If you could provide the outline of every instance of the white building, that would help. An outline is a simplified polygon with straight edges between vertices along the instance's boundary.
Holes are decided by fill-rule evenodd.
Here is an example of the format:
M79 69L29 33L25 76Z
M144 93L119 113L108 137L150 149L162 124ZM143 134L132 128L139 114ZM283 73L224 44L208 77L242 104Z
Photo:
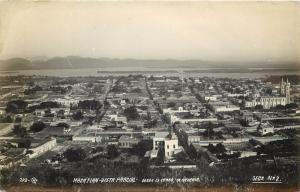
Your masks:
M245 103L245 107L248 108L252 108L256 106L257 105L261 105L264 107L262 108L268 109L272 107L276 107L278 105L282 105L284 106L289 103L287 103L287 98L285 97L274 97L271 96L267 97L262 97L256 98L251 101L246 101Z
M127 118L125 116L121 116L117 114L110 114L112 115L107 115L106 114L107 118L108 116L110 121L121 122L125 124L127 124Z
M189 112L189 110L184 110L183 107L178 107L178 109L166 108L168 109L163 109L163 114L171 114L180 113Z
M69 96L65 96L65 98L59 98L55 99L55 103L56 102L66 107L70 107L72 105L77 105L79 103L80 99L78 96L78 98L74 98Z
M205 96L204 99L206 101L217 101L217 97L215 96Z
M164 149L165 157L165 159L169 159L172 158L173 155L182 151L182 147L178 145L178 140L177 136L173 133L163 132L157 132L156 134L155 132L155 137L153 139L153 149L151 154L152 158L154 153L155 154L157 155L159 149Z
M45 115L45 109L37 109L34 111L34 115L36 115L38 117L44 117Z
M176 115L172 114L170 116L171 125L172 124L176 122L184 124L191 123L204 122L215 121L219 120L215 117L201 118L181 118Z
M212 105L213 111L217 113L220 112L228 112L239 111L240 109L240 107L233 105Z
M257 154L257 152L253 151L240 151L240 158L251 157L252 156L256 156Z
M201 138L201 136L194 135L190 135L189 137L188 135L188 142L189 144L193 143L197 143L200 142Z
M244 96L244 97L248 95L248 94L234 93L229 93L228 92L227 97L237 97Z
M91 135L93 136L86 135L82 135L84 136L73 136L72 139L73 141L84 142L96 142L94 143L100 142L102 141L102 137L100 136Z

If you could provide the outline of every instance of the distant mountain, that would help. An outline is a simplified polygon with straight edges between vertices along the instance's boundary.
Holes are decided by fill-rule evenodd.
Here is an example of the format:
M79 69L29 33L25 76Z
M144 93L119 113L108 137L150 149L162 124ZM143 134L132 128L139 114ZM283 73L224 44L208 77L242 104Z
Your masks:
M122 59L100 58L93 58L74 56L69 56L67 57L56 57L46 60L30 60L22 58L13 58L6 60L0 60L0 70L12 71L17 70L45 69L69 69L92 68L119 67L138 67L161 68L184 68L188 69L199 68L243 68L241 69L250 68L279 68L296 69L300 69L300 65L295 63L263 62L216 62L212 61L192 60L176 60L172 59L162 60L150 60L128 59Z
M5 60L1 60L0 63L0 70L26 70L34 68L30 60L25 59L21 58L10 58L12 59Z

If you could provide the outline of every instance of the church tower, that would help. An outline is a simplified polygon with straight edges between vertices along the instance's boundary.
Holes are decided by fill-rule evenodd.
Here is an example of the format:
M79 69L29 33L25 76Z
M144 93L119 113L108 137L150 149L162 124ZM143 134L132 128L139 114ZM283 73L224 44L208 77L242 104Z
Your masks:
M284 96L285 95L286 87L285 89L286 85L286 84L283 79L282 77L280 85L280 92L281 96Z
M289 104L290 102L290 84L288 80L289 79L287 79L285 87L285 92L286 100L286 104Z

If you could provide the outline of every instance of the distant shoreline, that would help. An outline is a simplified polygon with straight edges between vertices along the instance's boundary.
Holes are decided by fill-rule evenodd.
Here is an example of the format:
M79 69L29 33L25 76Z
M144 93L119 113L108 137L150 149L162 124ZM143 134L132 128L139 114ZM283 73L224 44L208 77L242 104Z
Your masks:
M93 67L90 67L86 68L50 68L28 69L20 69L10 70L0 69L0 73L4 74L17 73L21 72L22 71L30 71L57 70L61 71L62 70L75 70L90 69L97 70L97 73L111 73L130 72L134 73L135 72L155 72L159 73L164 72L175 72L196 73L239 73L258 72L256 73L262 72L266 73L267 72L296 72L300 73L300 68L245 68L236 68L228 67L230 68L223 67L225 68L215 67L209 68L205 67L201 68L202 67L172 67L168 68L160 67L103 67L97 68Z
M169 76L180 76L185 75L189 77L212 77L221 78L225 77L238 78L251 78L249 79L262 78L274 75L300 75L300 69L274 68L243 68L245 69L238 68L232 69L234 68L195 68L194 70L183 68L155 68L127 67L109 67L111 68L105 67L103 68L87 68L81 69L77 68L57 69L46 69L24 70L0 70L0 76L34 76L65 77L69 77L102 76L118 76L134 74L154 75Z
M9 74L20 73L17 71L1 71L0 69L0 73L3 74Z

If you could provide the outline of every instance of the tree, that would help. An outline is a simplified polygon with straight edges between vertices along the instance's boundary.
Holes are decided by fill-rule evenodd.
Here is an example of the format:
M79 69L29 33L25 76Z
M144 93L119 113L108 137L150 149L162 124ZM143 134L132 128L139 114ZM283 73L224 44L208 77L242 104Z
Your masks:
M208 122L207 126L206 124L206 129L203 133L204 136L207 137L212 138L215 133L213 129L214 127L214 125L210 122Z
M45 111L45 115L43 116L48 117L54 117L54 115L51 111L50 109L46 109Z
M222 153L226 152L226 150L223 144L219 143L218 143L215 148L217 154L218 153Z
M158 149L157 158L155 160L155 165L157 165L158 166L163 164L164 162L165 156L165 152L164 148L160 148Z
M235 152L231 154L222 153L220 154L215 155L217 156L217 158L225 160L225 161L231 159L235 159L239 157L240 157L241 153L242 152Z
M298 108L298 104L294 103L290 103L284 106L286 107L284 108L289 109L297 109Z
M59 117L64 118L65 116L64 117L65 111L62 109L57 112L57 117Z
M30 128L31 131L35 133L35 132L39 132L43 130L46 126L43 122L39 121L34 123L33 124Z
M143 157L147 151L151 150L153 146L152 140L143 140L141 141L137 144L133 146L133 147L130 151L132 154L137 155L140 157Z
M261 105L256 105L255 108L257 110L262 110L263 108L263 106Z
M72 116L74 120L79 120L83 119L83 113L80 111L76 111Z
M56 102L52 101L48 101L40 103L39 107L40 109L53 108L58 108L59 106L60 105Z
M69 148L71 149L67 149L64 153L64 157L70 162L74 162L84 160L85 156L86 158L86 152L81 148L76 148L78 149Z
M22 117L17 116L15 119L15 123L20 123L22 121Z
M43 90L42 87L41 87L37 85L38 86L36 86L32 88L26 89L24 92L25 95L29 95L34 94L38 91L42 91Z
M242 100L246 98L243 96L237 96L239 97L237 98Z
M27 148L28 149L31 145L31 140L27 139L24 140L19 142L18 144L18 148Z
M274 108L276 108L276 110L284 110L285 108L286 107L282 105L278 105Z
M155 119L153 120L149 120L146 125L146 127L151 128L151 127L155 127L157 124L159 122Z
M42 173L43 177L39 177L39 178L43 178L45 183L45 184L50 185L52 185L57 184L57 180L59 176L59 174L54 168L50 166L45 166L47 167L43 167L43 169L39 170L43 172Z
M106 100L105 99L104 104L105 106L109 107L110 105L110 103Z
M210 143L207 148L211 153L214 153L214 148L216 147L212 146L214 145Z
M93 89L95 93L102 93L103 91L104 86L102 85L95 85Z
M249 144L253 145L251 146L256 146L261 145L261 143L254 139L250 139L249 142Z
M141 93L142 92L140 88L136 88L131 91L133 93Z
M57 127L69 128L71 126L69 124L65 123L59 123L58 122Z
M78 106L79 109L83 109L96 110L101 108L102 106L102 105L99 101L93 100L82 100L84 101L79 101Z
M86 87L91 88L93 87L93 83L92 82L88 82L86 85Z
M107 151L108 159L113 159L119 156L119 153L115 145L108 145L107 147Z
M26 108L28 104L26 101L20 100L16 100L12 101L9 101L7 104L6 108L6 112L17 113L21 113L25 112Z
M220 143L219 143L215 146L214 146L211 144L208 145L208 150L212 153L222 153L226 152L226 150L224 146Z
M269 88L266 88L265 92L269 95L271 95L273 91L272 88L268 87Z
M6 115L6 116L1 118L0 122L3 123L12 123L13 121L13 120L10 115Z
M167 107L169 108L173 108L176 107L176 103L175 102L172 102L168 103Z
M120 93L128 92L126 91L128 90L124 87L120 85L115 85L111 90L111 92Z
M26 129L27 128L24 128L19 125L15 125L13 129L13 133L17 136L20 137L24 137L28 135Z
M135 106L133 106L126 108L124 111L124 116L126 116L128 120L135 120L139 118L139 115Z

